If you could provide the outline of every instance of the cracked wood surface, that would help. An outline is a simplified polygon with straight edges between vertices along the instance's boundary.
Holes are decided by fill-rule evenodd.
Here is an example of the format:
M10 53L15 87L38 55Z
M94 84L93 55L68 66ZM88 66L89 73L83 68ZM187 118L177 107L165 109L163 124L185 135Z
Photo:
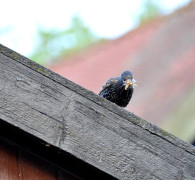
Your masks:
M118 179L165 179L195 179L195 148L170 134L129 112L83 88L66 79L35 63L13 51L1 45L0 46L0 70L1 74L0 87L0 119L5 121L43 140L48 144L55 146L62 150L67 152L109 174Z

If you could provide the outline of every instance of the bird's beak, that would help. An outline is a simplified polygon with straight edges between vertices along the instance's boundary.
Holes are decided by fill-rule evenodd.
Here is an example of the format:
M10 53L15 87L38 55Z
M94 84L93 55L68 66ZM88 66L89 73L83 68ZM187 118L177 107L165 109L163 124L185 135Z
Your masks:
M133 79L129 79L126 81L125 90L128 90L129 87L133 85L134 86L138 86L134 83L136 82L134 78Z

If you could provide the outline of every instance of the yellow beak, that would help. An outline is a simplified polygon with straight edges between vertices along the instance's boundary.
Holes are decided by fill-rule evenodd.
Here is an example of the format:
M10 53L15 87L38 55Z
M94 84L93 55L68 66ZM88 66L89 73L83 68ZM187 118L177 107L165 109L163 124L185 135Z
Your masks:
M129 78L126 83L125 90L129 90L128 89L131 85L138 86L134 83L136 82L130 81L129 82Z

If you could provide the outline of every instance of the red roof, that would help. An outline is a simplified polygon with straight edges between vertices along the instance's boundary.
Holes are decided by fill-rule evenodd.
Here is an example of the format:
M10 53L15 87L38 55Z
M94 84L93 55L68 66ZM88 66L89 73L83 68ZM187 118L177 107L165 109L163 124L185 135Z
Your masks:
M178 103L182 103L186 94L195 82L195 13L195 3L191 3L190 5L168 16L156 20L141 26L137 29L128 33L120 38L102 43L92 47L86 51L60 62L50 67L50 69L80 85L96 93L98 93L102 85L111 77L120 75L125 70L131 70L134 74L134 78L139 81L132 99L127 109L132 112L158 125L174 110Z

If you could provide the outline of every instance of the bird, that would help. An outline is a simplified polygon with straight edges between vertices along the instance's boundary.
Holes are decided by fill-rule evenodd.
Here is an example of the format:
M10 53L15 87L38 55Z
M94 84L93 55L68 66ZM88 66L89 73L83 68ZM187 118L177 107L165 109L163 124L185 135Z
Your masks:
M138 86L134 83L136 82L131 71L125 71L120 75L122 76L118 77L110 78L102 87L98 95L104 98L105 98L113 103L114 103L121 107L126 107L130 101L132 97L135 85L136 86Z

